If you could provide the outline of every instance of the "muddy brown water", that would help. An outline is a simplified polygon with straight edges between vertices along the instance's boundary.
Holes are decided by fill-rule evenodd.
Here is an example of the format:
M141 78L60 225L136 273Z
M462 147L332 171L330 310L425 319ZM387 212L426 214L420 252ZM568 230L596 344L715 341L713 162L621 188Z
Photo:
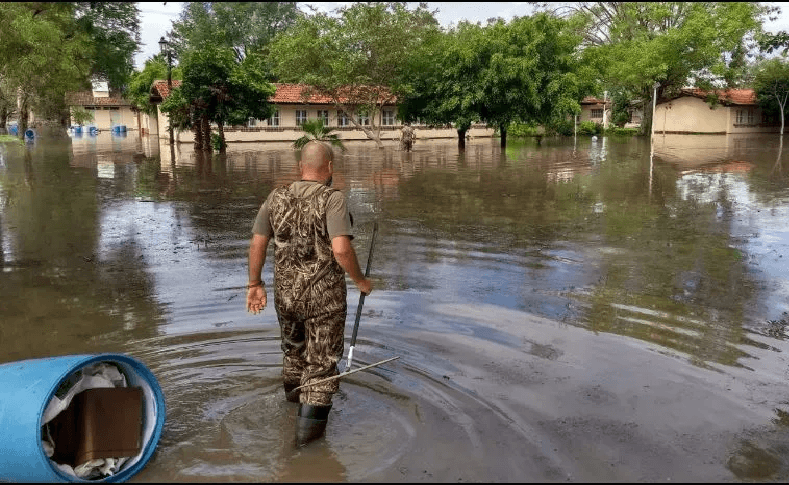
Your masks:
M410 154L357 141L337 156L335 186L347 195L355 223L355 247L364 266L374 220L380 225L371 272L377 288L365 301L354 358L357 366L400 355L400 360L346 378L336 398L325 437L302 451L293 448L296 405L285 402L280 383L281 360L279 332L273 307L256 316L245 312L246 254L254 214L273 186L297 179L295 154L286 143L231 145L227 156L201 157L187 143L173 149L153 138L102 133L96 137L40 139L26 146L0 145L0 362L76 353L125 352L143 361L158 378L167 399L167 420L156 455L132 481L724 481L789 479L789 397L786 328L789 318L789 163L776 136L658 136L653 147L644 139L513 140L503 152L495 139L475 139L459 154L454 141L418 141ZM350 284L346 355L359 294ZM270 249L264 273L271 294L273 254Z

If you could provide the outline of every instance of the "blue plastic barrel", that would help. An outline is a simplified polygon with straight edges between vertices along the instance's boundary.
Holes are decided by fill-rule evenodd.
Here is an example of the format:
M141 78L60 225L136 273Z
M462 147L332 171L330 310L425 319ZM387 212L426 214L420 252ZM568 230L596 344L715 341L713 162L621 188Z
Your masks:
M18 135L18 125L10 125L9 128L9 134L14 136Z
M0 481L29 482L122 482L139 472L149 461L158 443L165 421L165 403L163 394L157 380L147 367L138 360L122 354L96 354L67 356L20 361L0 365L0 388L2 392L0 403ZM61 472L46 455L41 436L42 419L45 409L57 390L71 374L82 368L100 362L108 362L117 365L127 377L129 387L142 387L144 399L143 434L141 453L124 464L116 474L100 480L85 480Z
M77 125L73 127L75 135L76 133L81 134L82 132L82 127L81 125Z
M26 139L27 138L29 139L33 139L35 138L35 134L33 130L31 129L27 129L24 134Z

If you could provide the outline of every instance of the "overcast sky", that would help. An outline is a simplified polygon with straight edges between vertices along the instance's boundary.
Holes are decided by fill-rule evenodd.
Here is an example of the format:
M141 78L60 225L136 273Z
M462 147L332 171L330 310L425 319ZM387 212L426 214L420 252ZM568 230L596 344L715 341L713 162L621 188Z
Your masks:
M522 16L531 13L532 7L526 2L427 2L431 10L439 9L436 17L443 26L448 26L461 20L478 21L484 22L490 18L500 17L508 19L514 16ZM178 18L182 8L183 2L139 2L138 6L141 12L141 30L142 50L135 55L135 65L139 70L144 65L144 61L159 52L158 40L171 29L172 22ZM778 19L765 25L765 29L772 32L776 32L782 30L789 31L789 4L782 4L778 2L769 2L778 4L782 6L782 12ZM330 11L341 5L354 2L309 2L321 11ZM299 2L298 6L304 10L305 2Z

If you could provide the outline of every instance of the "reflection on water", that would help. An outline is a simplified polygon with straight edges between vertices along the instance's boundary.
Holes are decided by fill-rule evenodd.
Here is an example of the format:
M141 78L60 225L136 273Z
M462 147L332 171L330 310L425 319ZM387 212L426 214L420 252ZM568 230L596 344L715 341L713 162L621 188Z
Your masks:
M755 443L743 429L757 429L788 408L783 355L789 311L789 184L781 140L774 136L657 136L652 148L648 140L624 138L514 141L503 152L495 139L472 140L460 154L454 141L419 141L412 152L348 141L348 152L336 152L334 186L346 193L354 217L357 253L364 259L374 220L381 228L372 270L377 290L366 302L358 341L360 366L400 354L398 364L348 377L337 397L326 438L312 449L297 451L291 448L295 408L281 397L279 331L273 310L254 317L244 311L246 256L253 217L272 187L298 179L296 156L288 143L232 144L225 155L196 153L190 143L171 146L155 137L100 135L40 141L27 147L0 145L0 362L67 353L124 351L143 359L162 382L168 400L168 424L154 462L140 475L141 480L275 480L279 481L430 480L622 480L762 478ZM770 461L770 477L783 477L784 458ZM654 456L671 457L676 466L669 471ZM693 413L714 406L715 421ZM702 438L720 444L700 449L692 444ZM271 254L263 278L272 280ZM349 309L359 295L350 287Z

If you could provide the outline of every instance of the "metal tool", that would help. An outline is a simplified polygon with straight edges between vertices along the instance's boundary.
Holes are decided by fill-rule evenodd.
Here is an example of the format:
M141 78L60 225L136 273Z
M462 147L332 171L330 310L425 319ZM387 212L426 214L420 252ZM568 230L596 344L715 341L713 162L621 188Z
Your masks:
M347 373L351 366L353 356L353 352L357 336L361 313L366 294L362 292L359 301L357 309L355 321L348 358L345 368L343 373ZM370 245L370 249L367 262L365 274L365 278L369 277L375 240L378 229L377 220L374 224L373 232Z
M351 371L347 371L340 374L323 379L310 383L299 386L293 389L293 391L306 387L324 383L332 380L341 378L360 371L363 370L378 366L383 364L401 358L397 356L382 361L355 369Z

